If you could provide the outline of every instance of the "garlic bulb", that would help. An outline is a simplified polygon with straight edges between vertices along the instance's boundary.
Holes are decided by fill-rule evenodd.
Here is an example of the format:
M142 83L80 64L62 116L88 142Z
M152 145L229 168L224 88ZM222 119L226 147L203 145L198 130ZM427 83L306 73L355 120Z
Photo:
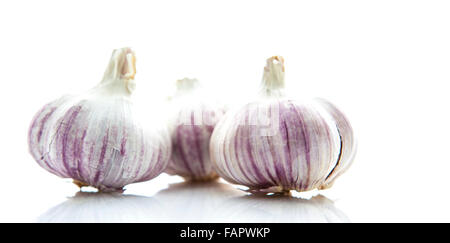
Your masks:
M284 58L276 56L268 59L264 72L260 99L241 108L227 114L217 125L211 138L210 151L213 164L218 174L230 182L247 186L253 192L286 192L290 190L305 191L330 187L338 176L345 172L352 162L355 152L355 141L352 129L346 117L332 104L322 99L317 99L303 103L284 97Z
M204 181L216 179L218 177L212 167L210 160L209 148L210 138L217 121L222 117L224 110L219 104L207 99L204 94L201 94L201 88L197 79L185 78L177 81L177 91L175 95L171 100L172 107L171 111L172 115L170 123L170 131L172 143L172 154L170 162L166 172L173 175L179 175L188 180L199 181Z
M51 173L64 178L73 178L75 183L80 186L93 186L102 191L109 191L120 190L127 184L149 180L160 174L167 166L171 150L170 138L166 129L154 127L151 129L141 126L132 102L130 98L135 86L134 80L135 72L135 53L129 48L115 49L102 81L94 88L85 94L76 96L65 96L44 106L35 116L30 126L28 139L30 152L39 165Z

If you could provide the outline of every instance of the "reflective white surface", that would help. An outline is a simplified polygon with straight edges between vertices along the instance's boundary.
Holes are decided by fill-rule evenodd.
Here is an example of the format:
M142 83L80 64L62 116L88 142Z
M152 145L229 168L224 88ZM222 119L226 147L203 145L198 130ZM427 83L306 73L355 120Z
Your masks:
M309 199L281 196L253 196L237 190L230 185L216 182L206 183L189 183L184 182L174 184L150 197L116 193L77 192L74 196L47 211L38 217L37 222L166 222L349 222L347 216L341 211L335 207L333 201L321 195L317 195Z

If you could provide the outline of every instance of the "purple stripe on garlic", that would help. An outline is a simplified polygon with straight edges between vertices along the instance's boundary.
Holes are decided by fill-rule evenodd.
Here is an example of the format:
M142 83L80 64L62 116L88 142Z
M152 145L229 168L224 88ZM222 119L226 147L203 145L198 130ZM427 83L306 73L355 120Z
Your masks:
M50 172L64 178L73 178L77 185L89 185L104 191L121 190L127 184L153 179L167 168L171 147L168 131L163 128L143 126L136 117L137 113L131 99L131 94L135 87L134 81L135 69L135 54L128 48L114 50L102 82L85 94L76 96L65 96L48 104L35 115L30 127L28 139L30 152L39 165Z
M284 59L280 57L272 57L267 60L261 90L261 99L229 112L225 116L216 126L211 139L210 147L211 159L218 174L230 182L247 186L251 191L260 192L283 192L291 190L302 191L327 188L333 183L335 179L347 169L355 153L355 143L351 127L344 115L332 104L321 99L301 103L284 96Z
M172 154L170 162L166 172L173 175L179 175L188 180L201 181L216 179L217 175L214 170L210 161L209 146L211 135L218 120L222 117L224 110L219 104L205 98L205 95L201 94L202 90L197 79L185 78L177 81L177 91L174 97L171 98L172 114L169 127L172 143Z

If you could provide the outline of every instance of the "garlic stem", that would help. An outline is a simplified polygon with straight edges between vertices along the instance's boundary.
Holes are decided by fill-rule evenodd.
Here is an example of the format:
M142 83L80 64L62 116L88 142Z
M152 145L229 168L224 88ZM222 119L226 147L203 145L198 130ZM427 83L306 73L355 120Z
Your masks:
M134 53L127 53L125 61L125 65L124 63L121 73L121 74L124 79L134 79L136 72L136 59L134 55Z
M270 97L280 97L284 95L285 79L285 75L284 58L280 56L273 56L268 58L266 62L266 66L264 68L264 72L261 91L262 95Z
M114 50L107 68L104 75L101 86L111 87L111 90L120 90L125 91L125 93L131 94L134 90L135 84L134 80L136 72L136 61L135 54L131 48L126 47Z

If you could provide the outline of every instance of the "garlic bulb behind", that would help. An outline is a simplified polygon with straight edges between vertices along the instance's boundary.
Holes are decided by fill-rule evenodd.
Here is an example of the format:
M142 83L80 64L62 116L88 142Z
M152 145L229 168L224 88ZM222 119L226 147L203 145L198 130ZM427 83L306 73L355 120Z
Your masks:
M73 178L75 183L80 186L92 186L104 191L120 190L126 185L131 183L149 180L157 176L166 168L171 150L171 146L168 132L162 128L152 127L143 127L137 119L133 104L130 97L135 87L134 81L135 71L135 53L129 48L122 48L114 51L101 83L85 94L77 96L65 96L44 106L35 116L30 126L28 139L30 152L39 165L50 172L64 178Z
M305 191L330 187L336 178L344 172L352 162L355 151L355 142L352 129L348 121L340 111L330 103L322 99L318 99L303 103L284 97L284 59L280 57L273 57L268 59L264 72L260 99L228 114L218 123L212 136L210 145L212 161L217 173L225 179L233 183L248 186L252 192L285 192L290 190Z
M185 78L177 81L177 94L171 99L172 111L172 115L170 123L170 130L172 142L172 154L170 163L166 171L168 174L179 175L188 180L201 181L205 181L214 179L218 177L214 170L210 161L209 148L210 138L217 121L222 117L224 110L218 104L203 98L205 95L200 93L199 84L196 79Z

